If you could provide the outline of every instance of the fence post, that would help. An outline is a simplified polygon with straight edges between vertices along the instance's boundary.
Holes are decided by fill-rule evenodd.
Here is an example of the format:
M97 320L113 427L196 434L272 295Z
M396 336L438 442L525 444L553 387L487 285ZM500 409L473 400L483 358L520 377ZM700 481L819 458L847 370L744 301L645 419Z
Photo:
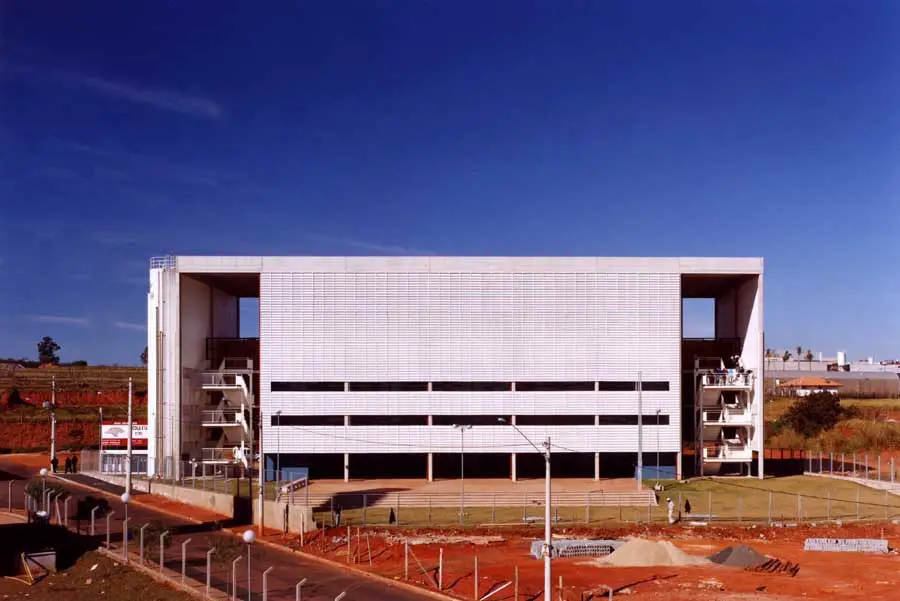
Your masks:
M232 601L236 601L237 597L237 575L237 564L242 558L242 556L238 556L232 563ZM249 582L248 585L249 588Z
M169 532L165 531L159 535L160 540L159 551L160 555L159 564L159 570L161 574L164 567L164 538Z
M110 523L111 517L115 512L111 510L106 516L106 546L107 550L111 550L111 527Z
M267 580L269 572L273 570L275 566L268 567L263 573L263 592L262 601L268 601L268 591Z
M123 519L123 560L125 563L129 563L128 548L128 542L129 538L128 525L130 518Z
M439 548L439 555L438 578L438 590L441 591L443 590L443 548Z
M517 564L514 568L514 594L513 601L518 601L519 597L518 593L519 583L518 584L519 577L519 573Z
M182 560L181 581L183 587L185 583L186 565L186 548L189 543L193 539L189 538L182 543Z
M768 525L771 526L772 522L773 500L773 493L770 491L768 495Z
M400 524L400 493L397 493L396 498L396 512L395 517L396 519L395 526L399 528Z
M834 473L834 452L830 452L829 465L829 470L831 475L835 474Z
M887 520L888 518L888 492L885 488L884 493L884 519Z
M855 451L852 455L852 462L853 472L852 470L853 477L857 477L857 467L856 454Z
M492 496L492 501L491 522L496 525L496 494L495 492Z
M295 601L302 601L302 587L308 579L304 578L296 584L295 589Z
M215 551L215 547L214 547L207 551L206 556L206 595L208 598L211 586L211 556Z
M12 514L12 480L11 480L9 481L8 482L8 512Z
M351 531L351 527L347 525L347 563L349 564L351 561L351 550L352 544Z
M802 521L802 497L798 492L797 497L797 521L798 525L803 522Z
M90 529L91 536L95 536L95 519L96 513L100 506L96 506L91 509L91 531Z
M708 492L708 505L707 520L707 524L708 526L710 522L712 517L712 492Z
M558 595L559 601L563 601L563 576L561 575L559 576Z
M742 496L739 495L738 500L738 522L742 524Z
M409 564L408 566L409 543L405 541L404 548L404 580L408 582L408 570Z
M68 509L70 498L68 495L64 501L64 524L67 529L68 527Z
M335 522L334 503L334 498L333 495L330 499L330 512L332 524L333 528L336 525Z
M589 491L586 497L585 518L585 524L589 524L590 520L590 493Z
M367 527L367 494L363 494L362 518L364 528L366 525Z
M432 521L432 497L429 493L428 498L428 508L427 519L429 526L431 525Z
M880 482L881 478L881 455L879 454L877 458L877 478Z
M827 492L827 520L830 521L831 519L831 501L830 488Z
M859 488L857 488L856 493L856 517L858 521L860 518L860 493Z
M480 597L479 592L479 586L478 561L477 554L474 558L474 597L475 601L479 601Z
M866 453L865 458L865 467L864 465L865 473L865 479L868 480L869 470L869 457L868 453Z

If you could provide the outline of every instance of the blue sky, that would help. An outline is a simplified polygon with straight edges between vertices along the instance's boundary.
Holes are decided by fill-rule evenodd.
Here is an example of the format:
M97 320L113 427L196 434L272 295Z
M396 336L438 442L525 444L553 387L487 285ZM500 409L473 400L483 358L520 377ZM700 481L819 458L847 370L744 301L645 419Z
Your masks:
M851 356L900 356L900 280L897 276L900 72L900 4L892 1L649 2L371 1L305 2L40 2L11 0L3 3L0 78L0 235L0 356L34 356L38 338L50 334L62 344L64 360L134 363L145 344L147 258L167 254L749 255L766 259L767 345L848 351ZM692 310L686 318L697 333L701 316Z

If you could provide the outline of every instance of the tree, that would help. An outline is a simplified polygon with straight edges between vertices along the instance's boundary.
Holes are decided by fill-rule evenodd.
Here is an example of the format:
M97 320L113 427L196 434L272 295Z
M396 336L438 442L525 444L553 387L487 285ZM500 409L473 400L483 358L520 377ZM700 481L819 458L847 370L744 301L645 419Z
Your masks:
M147 346L145 346L145 348L141 354L140 357L141 362L143 366L147 366L148 362L148 350L149 350Z
M790 360L792 356L790 352L786 350L783 354L782 356L782 360L786 362Z
M803 350L802 346L798 345L796 348L796 352L794 356L795 356L799 359L802 355L803 354Z
M814 357L812 352L809 348L806 352L805 357L806 361L811 363Z
M792 405L781 419L797 433L807 437L814 437L824 430L832 429L841 418L843 413L838 395L826 392L816 392L799 399Z
M54 341L52 337L44 336L41 341L37 343L38 357L41 364L58 364L60 360L57 352L61 349L61 346Z

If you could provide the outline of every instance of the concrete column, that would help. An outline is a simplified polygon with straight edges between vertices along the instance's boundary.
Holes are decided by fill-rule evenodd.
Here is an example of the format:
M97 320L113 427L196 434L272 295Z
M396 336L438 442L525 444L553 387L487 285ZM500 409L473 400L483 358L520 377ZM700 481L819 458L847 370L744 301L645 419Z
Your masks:
M594 455L594 480L597 481L600 479L600 453L596 452Z
M433 454L428 452L427 457L427 482L433 482Z
M682 452L680 451L676 453L675 467L676 469L676 475L675 473L676 480L682 480Z
M516 453L511 453L511 478L512 482L517 482L516 463Z

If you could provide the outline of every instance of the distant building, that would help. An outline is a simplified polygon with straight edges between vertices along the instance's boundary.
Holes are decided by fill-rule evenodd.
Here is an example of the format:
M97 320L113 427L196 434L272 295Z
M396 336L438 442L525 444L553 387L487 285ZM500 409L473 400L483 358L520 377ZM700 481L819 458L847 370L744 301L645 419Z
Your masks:
M805 375L800 377L789 380L785 382L779 383L779 387L789 396L807 396L814 393L825 392L835 394L839 393L840 389L843 385L839 382L816 376Z

